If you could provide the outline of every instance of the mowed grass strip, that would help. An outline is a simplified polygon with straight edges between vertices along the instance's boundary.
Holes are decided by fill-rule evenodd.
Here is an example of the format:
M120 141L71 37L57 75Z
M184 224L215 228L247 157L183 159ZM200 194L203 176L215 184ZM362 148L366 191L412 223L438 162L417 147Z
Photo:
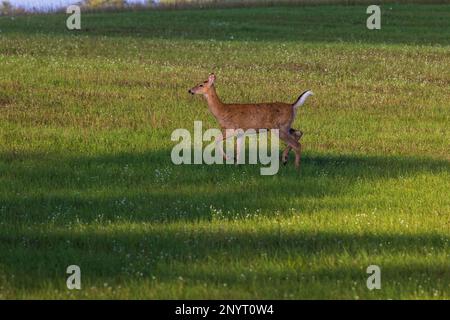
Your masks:
M365 28L365 6L331 6L159 11L83 14L81 32L70 32L65 29L65 15L34 15L0 19L0 298L246 298L433 299L450 298L449 250L450 220L450 165L449 152L450 95L449 6L387 5L382 6L382 30L370 31ZM218 126L201 99L187 94L187 89L204 80L209 72L216 72L218 93L225 102L292 101L307 88L316 93L299 112L294 127L304 131L304 153L301 173L295 172L292 162L273 177L259 175L259 166L174 166L170 160L171 132L178 127L193 130L193 121L202 119L205 129ZM82 291L66 290L66 266L77 263L82 269ZM382 269L382 290L368 291L366 268L373 263Z

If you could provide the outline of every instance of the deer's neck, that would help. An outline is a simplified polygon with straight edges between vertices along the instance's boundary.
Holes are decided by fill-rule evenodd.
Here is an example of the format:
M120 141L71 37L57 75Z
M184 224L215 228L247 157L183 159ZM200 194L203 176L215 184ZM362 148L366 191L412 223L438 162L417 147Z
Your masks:
M219 117L222 113L224 105L221 101L216 92L214 86L212 86L208 93L204 94L205 97L208 105L209 109L216 118Z

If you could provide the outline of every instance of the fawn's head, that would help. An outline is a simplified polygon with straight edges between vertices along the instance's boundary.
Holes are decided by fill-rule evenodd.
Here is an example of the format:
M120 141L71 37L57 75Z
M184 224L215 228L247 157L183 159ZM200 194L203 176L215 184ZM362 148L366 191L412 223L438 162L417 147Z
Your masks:
M207 81L205 81L202 83L188 90L189 93L193 95L196 94L207 94L213 85L216 78L214 74L210 74Z

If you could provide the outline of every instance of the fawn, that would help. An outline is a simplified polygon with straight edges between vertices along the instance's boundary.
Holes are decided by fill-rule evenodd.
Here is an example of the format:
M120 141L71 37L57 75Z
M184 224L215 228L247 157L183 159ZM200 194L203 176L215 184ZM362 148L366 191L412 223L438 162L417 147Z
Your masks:
M303 92L293 104L277 102L269 103L245 104L226 104L222 103L217 94L214 85L216 78L214 74L210 74L207 80L187 91L191 94L202 94L206 99L210 111L218 121L222 131L222 138L215 141L218 143L232 136L233 130L262 129L279 129L279 138L288 145L282 154L282 162L286 165L288 156L290 150L293 149L295 153L295 166L299 169L301 154L301 145L299 141L303 132L291 128L298 107L304 104L305 100L314 93L309 90ZM227 130L229 135L227 137Z

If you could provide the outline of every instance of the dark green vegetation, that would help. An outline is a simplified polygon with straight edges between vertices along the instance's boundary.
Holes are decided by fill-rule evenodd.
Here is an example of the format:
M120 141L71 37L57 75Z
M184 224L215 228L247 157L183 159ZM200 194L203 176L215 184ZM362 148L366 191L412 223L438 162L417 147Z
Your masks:
M450 68L450 6L385 5L382 14L382 30L370 31L365 28L365 6L321 6L83 14L81 32L70 32L65 29L65 14L0 18L0 298L450 298L450 164L449 160ZM217 127L201 98L188 95L186 90L205 78L211 70L217 74L217 90L225 102L293 101L302 90L312 88L316 94L298 113L295 127L305 131L303 166L298 174L291 164L272 177L259 176L259 166L174 166L170 160L171 133L175 128L193 129L193 120L204 120L205 126ZM75 292L65 289L66 266L77 263L82 269L82 291ZM377 263L382 269L382 290L370 291L366 288L366 266Z

